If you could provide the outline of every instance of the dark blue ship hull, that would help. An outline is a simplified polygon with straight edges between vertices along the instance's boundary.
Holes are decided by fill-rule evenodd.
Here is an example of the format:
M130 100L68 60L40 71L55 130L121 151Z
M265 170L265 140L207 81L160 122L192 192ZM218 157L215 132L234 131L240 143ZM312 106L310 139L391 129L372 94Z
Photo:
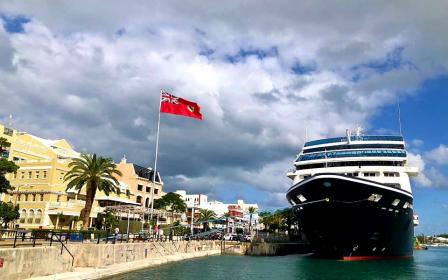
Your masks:
M414 232L412 203L413 199L410 193L367 180L335 174L319 174L303 181L292 187L287 194L288 200L295 203L295 212L299 220L299 224L306 238L311 245L316 256L350 260L358 260L384 258L398 258L411 257L413 253L413 236ZM302 202L297 198L302 195Z

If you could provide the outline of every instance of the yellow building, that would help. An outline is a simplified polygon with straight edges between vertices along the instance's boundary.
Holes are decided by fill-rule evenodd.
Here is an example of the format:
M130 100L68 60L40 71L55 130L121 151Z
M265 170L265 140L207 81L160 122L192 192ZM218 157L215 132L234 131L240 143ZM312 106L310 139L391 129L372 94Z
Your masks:
M20 167L16 174L8 174L8 179L15 190L3 195L2 201L20 205L20 219L17 227L24 228L69 228L73 223L73 218L79 215L85 204L85 191L79 193L65 189L67 185L63 179L65 175L69 170L68 166L72 159L80 156L65 139L55 140L44 139L27 133L19 133L15 130L6 128L0 124L0 131L7 132L8 138L0 135L12 143L6 156ZM92 223L97 214L104 211L104 206L120 204L134 204L133 193L125 183L120 182L120 194L112 194L108 196L101 192L97 192L96 199L91 212Z
M117 164L117 169L121 171L122 175L119 180L128 185L130 189L135 196L135 202L142 206L146 208L150 207L151 203L151 197L153 194L153 199L157 199L162 196L163 182L161 179L159 172L158 171L155 179L155 183L151 182L153 181L154 172L152 168L147 168L131 163L127 163L126 158L123 158L119 164Z

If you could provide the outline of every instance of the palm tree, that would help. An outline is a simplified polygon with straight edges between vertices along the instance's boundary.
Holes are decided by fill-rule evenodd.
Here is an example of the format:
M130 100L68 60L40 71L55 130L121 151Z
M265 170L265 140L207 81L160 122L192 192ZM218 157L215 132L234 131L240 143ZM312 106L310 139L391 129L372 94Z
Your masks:
M253 213L254 215L257 211L257 209L256 208L251 206L251 207L248 208L248 212L250 215L249 231L249 234L253 233L251 231L252 221Z
M216 214L214 211L206 209L201 209L200 212L200 221L203 221L204 223L204 231L207 231L209 227L209 220L216 218Z
M66 190L71 189L75 189L79 193L84 186L86 187L86 201L85 206L80 213L80 218L83 222L83 228L88 227L91 210L97 190L102 191L107 195L112 192L117 193L119 192L118 181L114 175L120 176L123 174L118 170L116 168L116 164L109 158L97 157L97 155L82 154L80 158L75 158L69 165L70 170L64 177L64 182L68 181Z

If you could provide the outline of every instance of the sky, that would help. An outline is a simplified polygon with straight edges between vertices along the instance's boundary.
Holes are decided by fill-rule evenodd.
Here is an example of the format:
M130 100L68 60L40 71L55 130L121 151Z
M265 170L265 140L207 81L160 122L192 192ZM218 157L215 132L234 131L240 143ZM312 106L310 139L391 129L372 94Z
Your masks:
M129 162L153 167L159 93L162 89L200 104L204 121L162 114L158 168L165 182L165 191L184 189L190 192L208 194L209 198L230 202L240 199L258 204L264 209L287 207L285 193L291 183L285 175L303 144L306 129L310 138L342 136L347 128L364 127L367 134L399 134L398 103L401 111L402 132L406 139L410 164L420 167L420 175L412 180L415 210L422 221L416 232L430 234L448 232L448 138L446 105L448 101L448 38L445 34L448 23L448 3L444 1L225 1L218 4L211 1L59 1L1 1L0 6L0 123L8 123L9 114L13 114L13 125L20 130L51 139L66 138L79 152L96 153L119 161L125 154Z

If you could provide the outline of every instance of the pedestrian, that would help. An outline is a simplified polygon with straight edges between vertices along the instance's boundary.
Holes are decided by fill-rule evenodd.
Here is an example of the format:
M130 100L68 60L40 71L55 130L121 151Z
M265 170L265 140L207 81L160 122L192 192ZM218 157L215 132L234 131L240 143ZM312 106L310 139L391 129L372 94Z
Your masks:
M114 243L117 241L119 232L119 228L117 226L114 230L115 236Z

